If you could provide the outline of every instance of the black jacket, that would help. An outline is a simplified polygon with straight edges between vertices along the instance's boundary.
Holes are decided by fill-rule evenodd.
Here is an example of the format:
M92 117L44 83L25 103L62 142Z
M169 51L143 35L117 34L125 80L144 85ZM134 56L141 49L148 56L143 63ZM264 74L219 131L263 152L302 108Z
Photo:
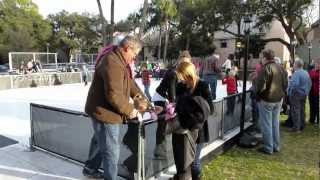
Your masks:
M156 92L160 94L163 97L169 100L169 102L175 102L176 93L177 77L176 73L174 68L170 68L172 69L168 69L163 78L160 84L156 89Z
M179 83L177 84L176 93L178 101L179 101L179 98L190 95L194 97L196 96L200 96L207 101L208 104L210 108L210 114L212 114L214 110L213 102L212 97L208 83L204 81L200 80L199 79L198 85L197 83L195 90L191 94L191 90L186 87L183 83ZM208 142L209 140L209 132L207 118L206 120L203 124L203 126L199 131L197 142L198 143ZM184 106L194 106L194 103L184 103ZM191 109L196 107L190 107ZM178 105L177 103L177 108L179 108ZM190 113L193 111L189 111Z
M180 122L182 128L191 130L196 129L202 129L202 128L204 124L207 120L209 115L210 115L210 108L207 102L203 97L199 96L194 96L188 95L190 96L185 96L179 97L177 103L176 107L176 111L178 115L178 119Z

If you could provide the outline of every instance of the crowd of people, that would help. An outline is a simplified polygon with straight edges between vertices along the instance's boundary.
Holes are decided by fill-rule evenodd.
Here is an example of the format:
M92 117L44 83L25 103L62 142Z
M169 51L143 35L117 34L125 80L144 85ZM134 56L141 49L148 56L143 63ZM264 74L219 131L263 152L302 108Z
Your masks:
M114 46L103 53L97 63L85 106L85 112L91 117L94 134L91 140L89 155L83 170L84 176L113 180L117 179L118 165L120 149L120 129L122 124L133 119L142 120L142 113L147 111L155 114L158 124L156 135L157 139L157 146L154 156L164 156L166 148L161 148L164 144L166 133L172 133L172 142L173 156L177 171L173 179L182 180L188 179L199 180L201 175L200 153L204 145L209 139L208 118L214 111L213 101L216 97L217 80L221 77L223 83L227 85L227 94L231 96L237 93L237 67L233 65L231 55L221 67L217 65L219 56L214 54L198 68L192 61L192 57L189 51L181 51L176 64L172 64L167 70L155 91L165 100L153 102L157 108L151 103L151 96L149 92L152 74L149 69L147 63L141 64L141 71L144 93L140 90L134 80L132 66L142 46L141 42L133 36L126 36L118 46ZM280 151L281 147L279 128L279 118L283 100L287 96L289 97L290 115L293 123L291 132L301 132L305 125L304 106L307 96L312 97L310 122L319 124L319 101L313 99L319 98L319 75L320 59L315 61L315 68L308 73L302 69L303 61L297 59L294 63L294 71L290 79L285 69L276 61L272 50L264 50L263 55L263 60L258 64L254 73L250 75L252 82L252 97L258 123L263 136L263 144L259 151L266 154L272 154ZM233 109L234 104L231 100L228 104L228 109ZM103 164L104 174L97 170Z
M21 74L29 74L33 73L40 72L42 71L42 67L40 62L33 59L29 60L26 64L23 60L20 64L18 72Z
M277 61L272 50L267 50L263 52L263 59L256 67L255 71L250 76L252 80L253 100L253 117L258 123L263 136L263 147L258 149L261 152L270 155L280 151L281 147L279 127L280 125L279 120L281 108L285 114L288 110L288 118L284 125L288 127L288 131L294 133L301 133L305 127L306 123L305 109L306 103L306 99L309 95L310 115L309 122L313 124L319 124L319 72L320 58L316 59L308 73L307 71L303 69L305 63L300 59L296 59L293 64L293 68L289 69L289 73L282 64Z

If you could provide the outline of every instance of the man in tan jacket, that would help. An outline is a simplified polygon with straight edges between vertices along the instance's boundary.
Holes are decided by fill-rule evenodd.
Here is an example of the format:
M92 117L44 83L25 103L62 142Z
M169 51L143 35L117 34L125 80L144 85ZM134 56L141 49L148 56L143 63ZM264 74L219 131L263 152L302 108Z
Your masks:
M118 171L117 166L119 157L120 149L119 139L120 127L123 122L138 116L139 112L129 100L129 99L137 96L141 96L141 92L134 82L129 76L127 66L133 62L141 49L141 44L139 40L131 36L126 36L120 43L119 47L118 47L106 54L96 66L96 68L91 86L89 90L85 107L85 111L92 119L94 134L90 146L89 157L85 164L83 171L83 174L88 177L95 178L102 178L110 180L116 180ZM103 162L104 174L101 173L97 170ZM146 109L138 109L142 111Z

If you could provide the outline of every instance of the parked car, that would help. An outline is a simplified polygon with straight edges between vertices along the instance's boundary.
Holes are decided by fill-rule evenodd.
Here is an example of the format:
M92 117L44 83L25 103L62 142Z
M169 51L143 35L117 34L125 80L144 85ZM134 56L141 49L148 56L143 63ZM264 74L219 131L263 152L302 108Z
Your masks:
M9 73L9 67L6 65L0 65L0 75L8 75Z

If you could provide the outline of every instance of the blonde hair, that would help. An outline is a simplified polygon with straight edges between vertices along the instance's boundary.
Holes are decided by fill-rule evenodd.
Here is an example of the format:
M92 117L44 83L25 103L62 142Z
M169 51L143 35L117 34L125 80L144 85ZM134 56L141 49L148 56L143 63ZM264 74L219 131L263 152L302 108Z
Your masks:
M198 77L196 69L192 62L182 62L180 63L179 63L176 69L176 73L179 80L181 80L186 81L186 82L191 84L192 86L192 91L194 90L198 81L199 77Z

